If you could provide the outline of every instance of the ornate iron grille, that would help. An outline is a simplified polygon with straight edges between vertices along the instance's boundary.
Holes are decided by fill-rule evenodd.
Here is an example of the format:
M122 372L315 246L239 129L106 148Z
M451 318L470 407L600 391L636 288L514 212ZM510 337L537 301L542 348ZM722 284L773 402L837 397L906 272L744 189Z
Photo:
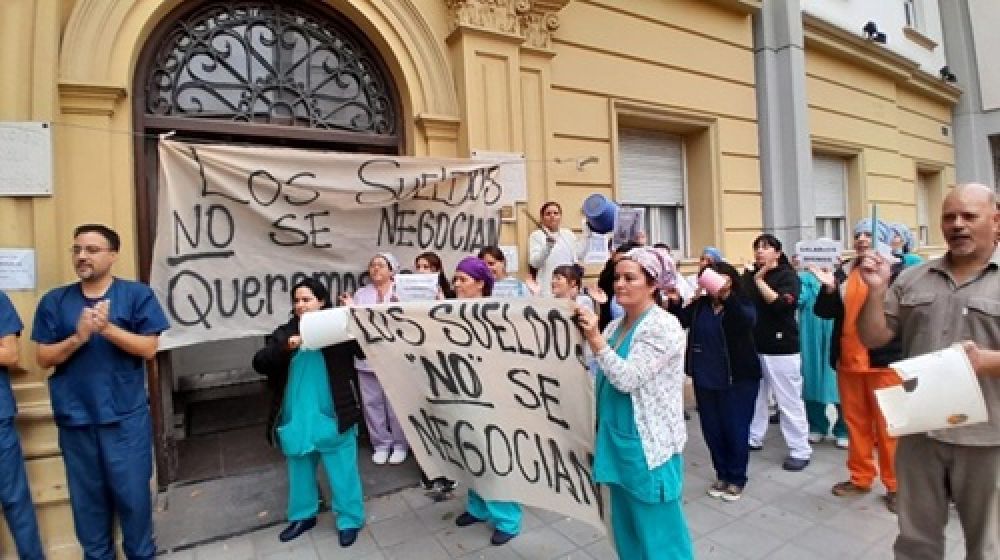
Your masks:
M293 6L272 2L235 1L231 2L213 2L176 22L168 32L154 56L145 87L146 113L151 115L193 117L342 130L387 135L396 135L396 118L388 80L365 49L329 22Z

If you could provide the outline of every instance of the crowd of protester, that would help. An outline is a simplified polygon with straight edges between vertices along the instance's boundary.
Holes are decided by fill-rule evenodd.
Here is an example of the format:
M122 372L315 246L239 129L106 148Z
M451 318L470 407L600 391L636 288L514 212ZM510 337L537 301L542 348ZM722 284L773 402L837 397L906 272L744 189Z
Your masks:
M814 447L828 440L845 451L847 478L830 489L837 497L865 494L881 479L887 509L899 513L900 531L895 550L898 558L939 558L943 552L943 521L950 500L958 509L970 558L996 558L1000 448L998 368L1000 269L996 194L980 185L963 185L944 198L941 222L948 255L922 266L907 226L862 219L853 229L853 255L835 267L800 266L775 235L763 233L752 242L753 261L738 269L717 247L704 247L693 274L682 276L667 246L636 240L617 246L593 283L587 280L581 263L583 243L562 222L562 207L553 201L541 206L539 227L528 239L530 272L522 279L508 274L505 253L495 246L460 260L450 276L438 254L422 253L408 270L389 252L370 256L367 284L353 294L330 294L322 284L309 278L292 287L292 318L277 327L253 360L253 367L266 376L275 399L267 434L287 458L289 524L278 538L289 542L315 526L319 500L315 480L320 461L328 475L341 547L353 544L365 520L357 451L360 425L366 427L374 465L401 464L409 454L408 444L376 372L353 340L314 351L303 348L298 324L303 315L335 305L368 305L394 301L396 275L411 271L438 275L438 299L491 297L496 282L511 281L508 297L553 297L572 301L597 399L593 479L609 489L614 546L621 558L691 558L692 546L682 504L683 452L687 438L683 388L690 377L700 425L717 478L704 491L725 502L739 501L750 480L747 467L766 436L773 401L787 452L781 467L792 472L808 468ZM39 366L55 369L49 380L78 539L87 558L114 558L113 519L120 520L123 550L130 559L154 557L150 496L151 433L143 370L168 322L149 287L110 274L121 245L117 233L103 225L82 225L74 231L73 260L80 281L49 291L39 303L32 330ZM873 391L900 383L889 363L961 341L980 377L990 414L988 424L896 439L890 436ZM16 431L8 369L18 363L17 341L22 325L8 298L0 292L0 488L4 512L22 560L44 557ZM521 504L484 499L469 488L465 511L455 519L456 526L490 523L494 545L505 545L521 531ZM451 493L456 481L423 478L428 491ZM944 328L929 328L935 312L946 318Z

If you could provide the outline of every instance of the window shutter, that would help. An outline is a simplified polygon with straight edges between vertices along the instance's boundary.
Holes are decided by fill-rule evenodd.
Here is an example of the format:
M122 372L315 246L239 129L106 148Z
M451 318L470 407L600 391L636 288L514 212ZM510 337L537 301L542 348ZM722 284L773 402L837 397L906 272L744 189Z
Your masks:
M618 203L630 205L649 205L682 206L684 202L684 176L681 138L661 131L633 128L620 128L619 133L619 149L620 157Z
M819 217L846 217L846 161L841 158L814 154L812 175L815 197L815 215Z

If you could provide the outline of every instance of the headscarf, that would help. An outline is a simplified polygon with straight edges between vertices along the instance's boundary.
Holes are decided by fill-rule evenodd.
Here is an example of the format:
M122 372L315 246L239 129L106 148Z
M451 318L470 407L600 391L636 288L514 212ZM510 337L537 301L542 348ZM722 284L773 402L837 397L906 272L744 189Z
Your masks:
M399 262L397 258L392 254L388 252L380 252L375 255L375 257L381 257L386 263L389 269L390 273L395 274L399 269Z
M676 283L676 267L671 257L665 250L661 249L645 247L639 247L628 252L625 257L638 263L654 280L658 288L662 289L666 289L674 287Z
M721 252L718 248L711 246L707 246L702 250L702 255L711 258L713 263L717 263L722 262L725 260Z
M877 220L877 226L875 229L875 235L873 240L873 244L878 243L882 243L889 244L891 240L892 231L888 224L881 220ZM856 236L861 233L872 233L872 225L871 218L864 218L857 222L854 228L853 236Z
M456 272L463 272L475 280L484 282L484 295L487 296L491 295L494 282L493 274L487 264L482 260L473 256L467 256L460 261L456 267Z
M899 236L903 242L902 253L908 253L915 249L915 241L911 231L907 225L902 223L891 223L889 226L893 236Z

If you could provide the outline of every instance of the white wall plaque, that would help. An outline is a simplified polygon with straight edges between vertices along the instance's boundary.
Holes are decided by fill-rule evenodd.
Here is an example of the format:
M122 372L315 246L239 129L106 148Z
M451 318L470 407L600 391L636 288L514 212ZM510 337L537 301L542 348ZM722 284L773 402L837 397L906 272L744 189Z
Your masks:
M41 122L9 122L0 122L0 196L30 196L51 195L53 190L53 153L51 127L49 123Z
M36 289L35 249L0 249L0 290L31 290Z

